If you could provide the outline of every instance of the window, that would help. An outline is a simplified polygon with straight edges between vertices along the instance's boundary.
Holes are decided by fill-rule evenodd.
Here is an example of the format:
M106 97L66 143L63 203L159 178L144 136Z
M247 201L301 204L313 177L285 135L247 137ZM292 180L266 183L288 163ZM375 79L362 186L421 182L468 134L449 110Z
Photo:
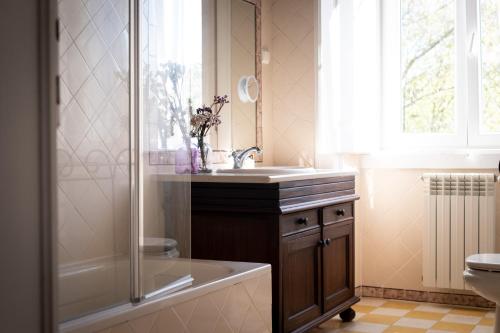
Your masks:
M454 37L455 25L453 0L442 1L426 0L419 1L409 0L401 0L401 82L403 126L403 131L409 133L452 133L456 130L455 124L454 73L454 62L455 44Z
M488 134L500 133L500 36L500 2L497 0L481 0L479 5L481 53L481 84L480 125L481 133Z
M384 147L388 148L400 146L422 146L466 148L471 147L500 147L500 42L500 0L461 1L457 0L401 0L397 1L383 1L382 39L383 71Z

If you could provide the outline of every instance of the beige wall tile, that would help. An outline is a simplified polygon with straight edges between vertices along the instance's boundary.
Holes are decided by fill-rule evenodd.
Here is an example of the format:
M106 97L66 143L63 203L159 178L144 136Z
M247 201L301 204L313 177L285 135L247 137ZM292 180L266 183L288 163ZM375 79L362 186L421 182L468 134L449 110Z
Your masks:
M154 324L158 315L158 313L153 313L148 315L147 315L130 322L129 325L132 329L134 333L149 332L151 332Z
M218 321L214 332L221 333L233 333L233 332L226 321L222 316Z
M231 290L225 305L221 312L228 322L230 326L233 330L238 331L241 327L245 318L247 312L251 304L250 300L243 286L241 285L235 285Z
M314 44L315 38L315 24L314 15L315 1L291 0L278 0L273 2L272 9L273 37L272 41L273 47L272 93L273 99L273 120L272 127L264 130L273 132L273 156L275 165L290 165L313 166L314 158L315 84L314 74L315 54Z
M182 333L186 332L185 326L180 319L173 310L172 308L167 308L158 312L154 323L151 330L151 333L162 333L166 331L174 333ZM146 331L145 331L145 333L150 333ZM135 321L134 319L131 323Z
M273 60L271 60L271 64L262 64L262 131L264 152L263 161L265 165L274 165L274 150L273 139L274 135L273 124L273 94L272 90L273 80ZM272 0L261 0L261 35L262 47L267 49L270 53L272 59L276 58L274 51L273 38L272 7Z
M190 322L183 322L190 332L196 333L215 332L216 325L218 320L220 316L219 310L214 305L211 301L209 296L205 295L199 299L197 304L189 321Z
M255 278L249 279L191 300L170 306L163 309L135 319L104 329L100 333L118 332L137 333L159 333L164 332L175 333L179 332L188 333L202 332L207 333L244 332L271 332L272 323L271 310L271 275L270 271Z

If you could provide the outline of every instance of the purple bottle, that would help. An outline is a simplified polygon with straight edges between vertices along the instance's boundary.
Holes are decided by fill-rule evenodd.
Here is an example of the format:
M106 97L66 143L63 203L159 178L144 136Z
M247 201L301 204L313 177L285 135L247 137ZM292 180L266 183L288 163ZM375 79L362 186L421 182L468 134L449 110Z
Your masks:
M191 165L190 172L193 174L195 174L199 173L200 169L199 152L198 148L192 147L191 148L191 157L190 161Z
M180 174L199 173L199 166L197 162L198 158L198 150L195 148L190 148L190 152L184 148L179 148L175 154L175 174Z

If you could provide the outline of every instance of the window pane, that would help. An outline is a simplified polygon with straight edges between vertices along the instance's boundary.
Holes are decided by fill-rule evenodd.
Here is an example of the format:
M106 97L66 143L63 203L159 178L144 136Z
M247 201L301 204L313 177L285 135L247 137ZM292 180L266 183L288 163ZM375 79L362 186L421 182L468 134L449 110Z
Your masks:
M499 1L495 0L480 0L480 18L481 40L481 49L482 97L482 111L480 116L481 130L482 133L500 133L500 14Z
M451 133L455 132L454 77L455 47L454 43L455 13L455 0L401 0L401 50L402 120L403 132L410 133Z

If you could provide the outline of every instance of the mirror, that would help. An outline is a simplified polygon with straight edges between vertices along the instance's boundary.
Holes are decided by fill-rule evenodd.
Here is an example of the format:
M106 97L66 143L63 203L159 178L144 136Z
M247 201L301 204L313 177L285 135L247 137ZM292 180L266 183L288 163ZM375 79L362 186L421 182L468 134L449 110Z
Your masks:
M190 112L203 105L211 105L214 95L228 95L230 101L221 112L221 125L211 130L208 141L214 153L214 162L222 162L229 151L256 146L262 148L261 111L262 107L260 13L260 0L149 0L151 9L147 21L148 30L143 35L143 42L148 53L148 60L144 75L150 78L149 83L144 89L143 98L150 100L147 106L149 126L145 132L151 164L172 164L174 160L173 152L181 147L189 144L189 122ZM179 12L178 7L192 8L193 12ZM164 20L169 14L173 19Z
M217 130L216 137L211 140L216 149L227 151L247 148L253 146L258 146L262 148L261 127L261 70L260 55L261 51L260 40L260 0L216 0L216 64L216 92L220 95L228 94L230 101L223 116L222 123Z
M240 149L244 149L256 145L256 104L259 90L256 76L256 68L255 59L256 49L255 42L256 28L255 5L243 0L231 0L231 39L230 43L231 47L231 95L232 99L231 108L231 141L233 150Z

